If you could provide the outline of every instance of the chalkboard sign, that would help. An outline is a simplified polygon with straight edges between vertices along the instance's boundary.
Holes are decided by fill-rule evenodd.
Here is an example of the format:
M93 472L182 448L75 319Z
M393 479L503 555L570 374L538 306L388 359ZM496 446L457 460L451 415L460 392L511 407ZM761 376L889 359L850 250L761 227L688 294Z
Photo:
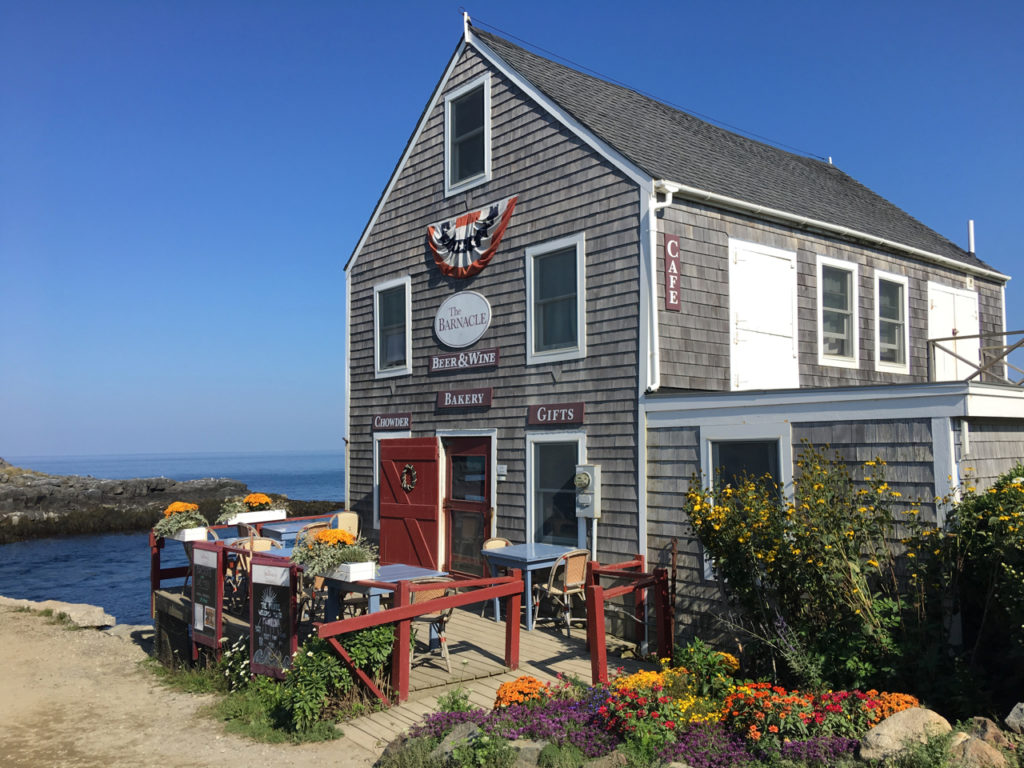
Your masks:
M251 586L250 597L251 625L250 665L254 673L283 678L285 671L291 667L293 654L297 648L297 640L295 622L295 568L282 558L253 554L250 582Z
M221 581L223 554L223 547L211 542L196 542L193 546L192 609L192 634L194 642L218 648L220 643L223 599L223 589Z

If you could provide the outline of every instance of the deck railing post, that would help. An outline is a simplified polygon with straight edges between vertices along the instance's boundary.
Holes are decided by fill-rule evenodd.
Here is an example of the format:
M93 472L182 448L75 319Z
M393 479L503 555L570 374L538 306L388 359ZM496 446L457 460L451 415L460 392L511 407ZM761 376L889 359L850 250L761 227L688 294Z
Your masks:
M634 641L640 648L641 654L646 655L648 642L647 635L647 590L642 588L636 591L634 595ZM644 555L638 553L637 558L640 572L646 572L646 559Z
M506 631L505 656L505 663L511 670L519 669L520 615L522 596L522 586L518 591L507 597L506 609L505 613ZM523 573L518 569L513 569L508 573L514 578L521 581Z
M408 700L409 692L410 666L410 637L411 619L404 619L396 622L395 645L392 657L392 688L400 702ZM403 607L410 603L409 581L399 581L396 586L394 594L394 607Z
M149 533L149 538L151 559L150 568L150 576L151 588L150 592L151 610L151 617L155 617L155 593L160 589L161 581L160 575L161 565L161 555L160 551L163 546L163 540L156 537L152 530Z
M671 612L669 604L668 575L665 568L659 567L654 570L655 587L654 585L656 612L656 617L658 636L658 650L659 658L671 658L673 647Z
M593 684L608 682L607 669L607 659L604 630L604 589L597 584L586 587L587 623L587 632L588 646L590 653Z

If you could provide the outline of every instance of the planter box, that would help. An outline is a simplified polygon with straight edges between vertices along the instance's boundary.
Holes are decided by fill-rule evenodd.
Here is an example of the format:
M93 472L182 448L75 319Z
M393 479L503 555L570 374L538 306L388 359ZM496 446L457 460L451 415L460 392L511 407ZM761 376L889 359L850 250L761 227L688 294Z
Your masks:
M224 524L231 525L236 525L240 523L246 523L248 524L282 520L287 517L287 511L284 509L267 509L240 513L228 519Z
M376 563L372 561L366 562L345 563L340 565L328 575L332 578L342 581L351 582L369 579L373 579L376 575Z
M207 527L203 526L201 527L185 528L178 531L168 538L184 542L199 541L205 541L207 538Z

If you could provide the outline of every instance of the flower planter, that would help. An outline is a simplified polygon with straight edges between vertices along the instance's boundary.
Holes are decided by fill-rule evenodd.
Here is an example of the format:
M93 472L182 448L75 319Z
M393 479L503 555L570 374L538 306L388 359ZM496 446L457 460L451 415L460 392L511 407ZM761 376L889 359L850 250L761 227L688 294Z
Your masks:
M224 522L228 525L236 525L240 523L246 523L248 524L282 520L287 517L287 510L280 508L269 509L238 513Z
M199 541L205 541L207 538L207 526L184 528L179 530L167 538L184 542Z
M364 562L344 563L337 566L329 575L330 577L341 581L351 582L375 578L376 572L376 563L372 561Z

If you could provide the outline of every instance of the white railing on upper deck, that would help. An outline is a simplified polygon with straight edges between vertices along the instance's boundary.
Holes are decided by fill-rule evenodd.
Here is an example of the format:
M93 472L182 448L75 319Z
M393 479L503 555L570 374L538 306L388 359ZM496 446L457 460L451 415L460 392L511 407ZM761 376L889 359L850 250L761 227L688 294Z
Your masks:
M956 380L1024 387L1024 370L1011 360L1011 354L1016 353L1014 360L1024 365L1024 331L1012 331L1004 333L995 333L968 335L956 335L949 337L928 340L929 381L945 381Z

